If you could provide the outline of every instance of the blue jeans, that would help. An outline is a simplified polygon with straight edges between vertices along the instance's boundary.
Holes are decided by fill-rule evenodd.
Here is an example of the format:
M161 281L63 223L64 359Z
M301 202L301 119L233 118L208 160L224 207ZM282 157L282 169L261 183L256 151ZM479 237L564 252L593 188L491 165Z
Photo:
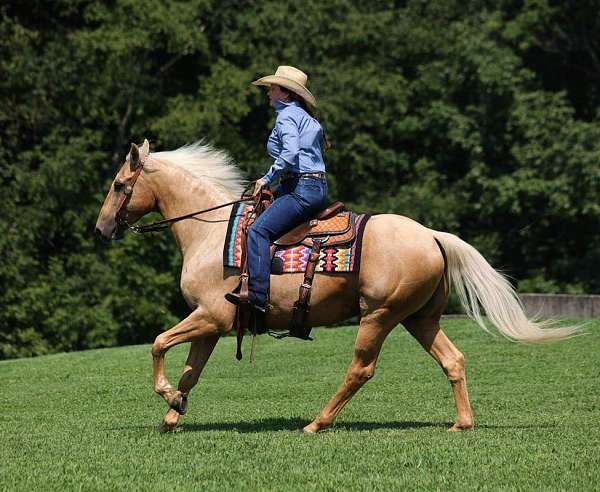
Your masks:
M327 184L325 179L308 176L301 176L282 182L276 193L276 199L258 218L249 229L247 241L247 262L249 277L249 300L259 306L266 306L269 288L271 267L270 244L272 242L297 225L309 219L327 206Z

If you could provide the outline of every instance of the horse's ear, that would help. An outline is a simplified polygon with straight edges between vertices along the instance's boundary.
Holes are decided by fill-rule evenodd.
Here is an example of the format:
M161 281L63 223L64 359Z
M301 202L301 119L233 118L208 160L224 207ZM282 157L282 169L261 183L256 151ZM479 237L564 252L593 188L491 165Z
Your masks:
M141 148L141 154L144 158L148 156L149 152L149 141L146 139L145 138Z
M133 143L132 142L129 156L130 158L130 167L131 171L135 171L137 167L139 162L140 154L139 149L135 143Z

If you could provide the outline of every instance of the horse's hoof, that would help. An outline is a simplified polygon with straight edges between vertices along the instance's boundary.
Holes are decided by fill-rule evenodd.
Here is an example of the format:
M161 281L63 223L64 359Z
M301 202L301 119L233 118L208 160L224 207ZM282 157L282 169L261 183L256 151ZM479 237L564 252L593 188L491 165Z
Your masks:
M447 430L449 431L447 432L461 432L466 431L473 430L473 425L463 425L455 424Z
M180 393L172 398L169 404L170 408L176 411L181 415L185 415L187 410L187 406L188 402L186 393Z
M170 433L175 432L177 426L176 422L175 424L170 424L164 421L156 428L156 432L163 433Z
M326 428L325 426L321 426L318 424L314 422L312 422L303 428L303 433L313 435L318 433Z

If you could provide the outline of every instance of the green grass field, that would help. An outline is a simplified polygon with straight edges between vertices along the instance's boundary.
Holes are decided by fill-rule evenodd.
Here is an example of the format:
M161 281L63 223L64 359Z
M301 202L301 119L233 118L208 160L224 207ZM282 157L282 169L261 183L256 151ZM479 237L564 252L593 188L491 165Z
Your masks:
M445 320L446 331L466 357L469 389L476 420L476 430L458 434L445 432L455 415L450 387L439 367L400 326L386 340L375 376L347 406L332 429L316 436L303 435L299 430L315 416L340 383L352 354L356 327L316 330L314 343L259 337L255 367L248 367L249 337L245 341L245 359L240 363L234 359L234 338L222 339L191 397L187 415L178 433L162 435L153 431L166 412L166 404L153 393L149 346L124 347L0 362L2 418L0 426L0 490L73 490L121 489L140 490L497 490L600 490L600 321L588 324L590 335L547 346L518 345L486 334L468 320ZM167 357L168 374L175 385L188 349L185 345L172 350Z

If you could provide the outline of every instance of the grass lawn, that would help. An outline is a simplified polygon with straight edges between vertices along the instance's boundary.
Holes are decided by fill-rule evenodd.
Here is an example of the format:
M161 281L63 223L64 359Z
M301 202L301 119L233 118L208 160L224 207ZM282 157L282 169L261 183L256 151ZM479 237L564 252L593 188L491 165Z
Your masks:
M442 372L402 327L395 329L384 344L376 375L345 408L333 429L313 437L298 431L315 416L340 384L352 354L357 327L316 330L314 343L259 337L255 367L248 367L249 338L245 338L245 360L236 362L234 337L220 341L189 401L188 413L177 433L162 435L153 431L166 411L166 404L153 393L149 346L134 346L0 362L2 383L0 434L0 490L124 489L139 490L466 490L478 489L542 490L600 490L600 321L589 322L590 335L547 346L525 346L485 334L471 321L456 319L444 321L446 332L465 355L470 394L476 421L476 430L459 434L446 432L455 415L450 386ZM171 384L176 384L188 347L176 347L166 357Z

